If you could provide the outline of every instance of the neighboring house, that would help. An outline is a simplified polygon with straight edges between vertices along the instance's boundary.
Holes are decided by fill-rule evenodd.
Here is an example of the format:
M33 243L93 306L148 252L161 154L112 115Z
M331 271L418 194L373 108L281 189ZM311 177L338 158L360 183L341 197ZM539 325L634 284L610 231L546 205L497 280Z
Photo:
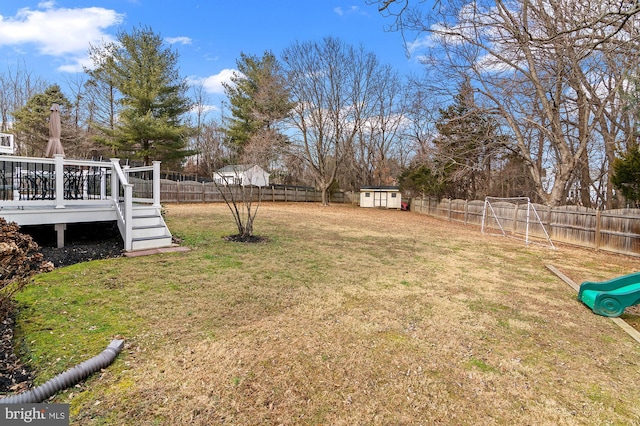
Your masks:
M0 133L0 155L5 154L13 154L14 152L14 146L13 135L11 134Z
M215 182L221 185L236 185L247 186L251 185L263 187L269 185L269 178L270 174L265 171L258 165L230 165L215 171Z
M366 186L360 188L360 207L375 207L382 208L401 209L401 194L398 186Z

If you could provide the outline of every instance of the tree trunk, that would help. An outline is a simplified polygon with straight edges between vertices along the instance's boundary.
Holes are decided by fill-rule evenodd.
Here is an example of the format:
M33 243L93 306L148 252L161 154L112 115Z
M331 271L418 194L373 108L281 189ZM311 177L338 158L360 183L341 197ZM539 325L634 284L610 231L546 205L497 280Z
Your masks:
M325 184L327 183L322 182L320 186L321 192L321 201L323 206L329 206L330 200L329 192L330 184Z

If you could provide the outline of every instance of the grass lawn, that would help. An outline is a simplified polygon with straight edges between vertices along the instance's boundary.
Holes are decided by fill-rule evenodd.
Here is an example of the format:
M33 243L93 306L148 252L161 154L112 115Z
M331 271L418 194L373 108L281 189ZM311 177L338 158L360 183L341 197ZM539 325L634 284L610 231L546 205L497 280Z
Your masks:
M338 205L263 203L255 224L256 234L268 237L266 244L227 243L221 238L236 231L227 205L166 205L168 226L192 251L88 262L41 275L19 296L18 339L24 358L37 369L39 383L103 351L113 338L123 338L127 345L114 364L78 386L60 393L53 402L70 402L72 425L203 425L226 424L340 425L441 424L470 425L512 424L565 425L640 424L640 346L607 318L597 316L576 300L576 292L544 267L551 263L575 281L602 280L639 270L637 259L563 246L556 251L510 239L480 235L479 228L441 221L417 213L377 210ZM638 328L640 313L630 309L623 317Z

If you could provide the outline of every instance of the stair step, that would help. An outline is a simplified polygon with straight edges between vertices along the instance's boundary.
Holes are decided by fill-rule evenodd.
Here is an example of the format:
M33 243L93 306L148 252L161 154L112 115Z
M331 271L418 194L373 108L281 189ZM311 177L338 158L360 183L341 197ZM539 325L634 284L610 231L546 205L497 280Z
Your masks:
M170 247L172 244L172 240L171 236L163 236L161 237L149 237L137 238L133 239L132 244L132 250L138 250L155 248L166 247Z
M135 229L137 227L150 226L163 226L163 221L161 216L132 216L132 225Z
M152 225L150 226L141 226L133 227L132 231L133 233L133 239L136 239L150 237L162 237L167 236L167 230L166 226L160 225Z
M163 248L172 246L172 236L165 223L159 208L150 206L138 205L133 207L132 212L132 238L131 251L158 248Z
M142 215L143 216L157 216L161 215L160 211L158 208L147 206L135 206L137 207L133 207L132 212L134 216Z

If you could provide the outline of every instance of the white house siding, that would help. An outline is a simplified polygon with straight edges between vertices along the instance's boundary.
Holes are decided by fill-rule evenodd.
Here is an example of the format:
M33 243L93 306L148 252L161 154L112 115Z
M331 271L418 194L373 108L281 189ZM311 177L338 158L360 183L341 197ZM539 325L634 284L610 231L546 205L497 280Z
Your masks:
M225 185L229 184L236 185L253 185L262 187L269 185L269 174L260 167L256 165L253 166L239 165L227 166L217 171L215 179L218 184Z

